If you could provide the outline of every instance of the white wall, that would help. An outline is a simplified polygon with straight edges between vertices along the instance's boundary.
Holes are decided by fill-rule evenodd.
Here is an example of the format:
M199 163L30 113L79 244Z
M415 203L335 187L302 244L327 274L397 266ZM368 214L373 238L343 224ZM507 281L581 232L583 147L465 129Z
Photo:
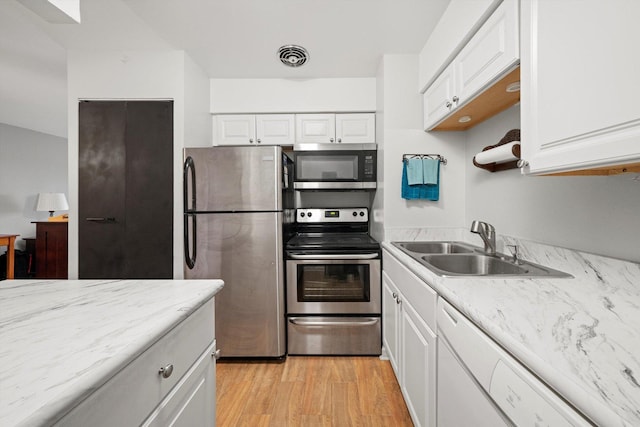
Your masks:
M383 164L379 172L380 183L374 204L372 233L376 239L383 240L381 221L384 221L384 229L414 227L459 227L464 219L465 200L464 195L464 149L465 134L457 132L441 133L425 133L422 128L422 98L415 85L418 78L418 55L384 55L377 79L382 82L382 99L377 110L377 120L381 123L383 135L379 140L378 154L383 158ZM402 154L442 154L448 161L448 165L441 165L440 186L440 200L436 202L423 200L406 200L401 198Z
M376 78L320 78L318 79L211 79L211 113L267 113L296 112L317 112L374 111L376 107Z
M62 192L67 194L67 139L22 128L0 123L0 234L20 234L16 246L24 250L24 243L20 238L29 237L35 237L35 226L31 221L47 220L48 212L35 212L38 192ZM2 247L0 253L4 253L6 248Z
M212 145L212 132L210 108L210 80L208 76L188 55L184 55L184 136L184 147L204 147Z
M640 240L640 181L635 180L639 175L629 174L607 177L582 176L568 177L540 177L522 176L518 169L492 173L474 167L471 163L473 156L485 146L495 144L511 129L520 128L520 107L516 106L467 131L466 211L464 225L468 226L473 219L484 220L494 225L498 233L543 243L639 262L640 254L638 247Z
M69 278L76 278L78 273L78 223L77 216L78 196L77 192L78 178L78 135L78 101L82 99L172 99L174 103L174 278L183 278L182 163L182 147L208 145L211 140L208 107L209 80L182 51L68 51L68 89L69 149L68 153L70 218L69 225Z

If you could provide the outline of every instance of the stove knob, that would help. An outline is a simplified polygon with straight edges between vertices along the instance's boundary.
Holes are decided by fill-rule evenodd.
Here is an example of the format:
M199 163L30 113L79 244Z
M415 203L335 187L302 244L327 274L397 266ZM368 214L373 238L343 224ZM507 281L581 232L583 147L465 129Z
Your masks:
M305 213L303 212L301 212L300 215L301 217L305 217Z
M313 216L312 215L312 213L310 212L306 215L309 217Z
M357 216L357 212L355 211L354 210L352 214L355 218Z
M364 212L362 210L359 215L362 217L364 216Z

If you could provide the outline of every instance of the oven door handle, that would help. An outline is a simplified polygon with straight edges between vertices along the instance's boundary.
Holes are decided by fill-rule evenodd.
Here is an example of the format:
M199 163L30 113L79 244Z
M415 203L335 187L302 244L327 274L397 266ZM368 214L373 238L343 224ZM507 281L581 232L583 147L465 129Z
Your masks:
M379 321L379 319L374 319L359 321L360 320L346 321L317 321L301 320L297 318L289 319L290 323L301 326L308 326L312 327L321 326L371 326L377 324Z
M289 257L292 259L301 260L362 260L375 259L379 257L379 253L353 254L328 254L306 255L295 254L289 253Z

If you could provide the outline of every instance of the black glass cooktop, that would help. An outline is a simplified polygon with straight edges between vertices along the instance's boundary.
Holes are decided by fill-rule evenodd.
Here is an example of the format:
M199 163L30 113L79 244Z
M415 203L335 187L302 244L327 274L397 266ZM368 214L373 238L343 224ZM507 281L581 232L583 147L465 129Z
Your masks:
M315 249L326 250L378 250L380 246L378 242L372 238L366 233L356 233L351 232L347 233L299 233L287 242L286 247L287 250L311 250Z

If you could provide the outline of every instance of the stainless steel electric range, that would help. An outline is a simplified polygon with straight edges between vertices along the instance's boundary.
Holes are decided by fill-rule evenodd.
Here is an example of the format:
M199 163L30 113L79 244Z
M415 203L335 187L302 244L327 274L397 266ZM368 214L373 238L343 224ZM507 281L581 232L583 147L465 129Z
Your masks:
M338 209L296 209L296 234L285 245L286 263L288 355L379 355L381 351L381 251L379 243L369 236L368 208L342 208Z

